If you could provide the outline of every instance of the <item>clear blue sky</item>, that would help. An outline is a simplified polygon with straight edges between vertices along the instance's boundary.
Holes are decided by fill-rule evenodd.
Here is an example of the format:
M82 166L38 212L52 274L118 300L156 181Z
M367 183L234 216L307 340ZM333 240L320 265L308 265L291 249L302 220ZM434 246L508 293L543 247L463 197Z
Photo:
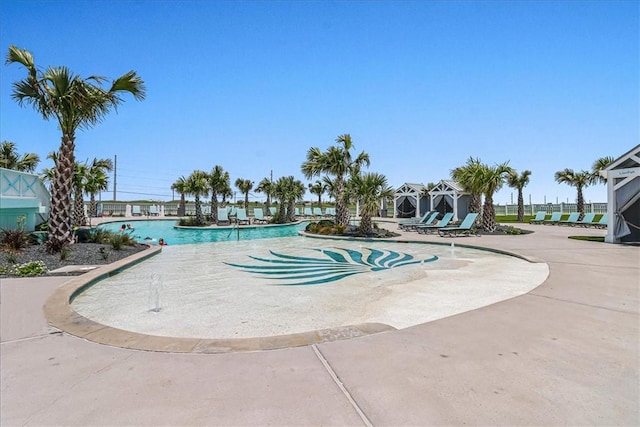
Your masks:
M533 175L524 195L536 202L575 201L575 188L555 183L553 173L564 168L589 169L596 158L621 155L640 142L639 74L639 1L438 1L277 1L1 1L0 46L4 57L10 44L31 50L39 67L65 65L84 77L96 74L113 79L133 69L146 81L148 99L137 103L132 97L94 129L77 132L77 160L118 157L118 199L172 199L171 184L180 176L222 165L234 179L241 177L259 182L263 177L293 175L307 183L299 169L309 147L327 148L339 134L350 133L357 149L370 153L372 171L385 174L394 188L405 182L433 182L449 178L450 171L474 155L489 164L507 161L518 170L530 169ZM55 122L45 122L29 107L20 108L11 98L11 83L25 77L25 70L17 64L0 68L0 139L16 142L19 152L37 152L43 159L60 145L60 133ZM604 185L586 188L586 201L607 201ZM495 196L496 203L509 203L514 190L506 187ZM51 166L47 159L40 166Z

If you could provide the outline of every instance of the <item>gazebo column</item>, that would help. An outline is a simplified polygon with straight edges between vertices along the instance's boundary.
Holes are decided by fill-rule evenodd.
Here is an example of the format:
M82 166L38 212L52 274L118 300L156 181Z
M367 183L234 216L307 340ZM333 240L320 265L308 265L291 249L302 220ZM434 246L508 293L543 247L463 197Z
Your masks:
M454 221L458 221L458 201L459 195L456 193L454 193L452 197L453 201L453 211L454 215L453 217Z

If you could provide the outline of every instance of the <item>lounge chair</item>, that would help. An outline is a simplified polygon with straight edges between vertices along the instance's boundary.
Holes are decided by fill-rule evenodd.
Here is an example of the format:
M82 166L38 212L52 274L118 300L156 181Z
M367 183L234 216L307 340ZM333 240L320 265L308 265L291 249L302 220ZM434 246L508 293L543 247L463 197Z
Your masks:
M217 225L228 225L230 224L229 215L227 208L218 208L217 217Z
M296 207L294 211L294 215L295 217L299 217L300 215L300 208Z
M464 236L468 236L476 233L472 228L478 216L478 213L469 213L460 225L456 227L444 227L438 229L438 234L442 237L446 236L453 237Z
M276 208L274 207L269 207L269 212L272 217L276 215Z
M406 231L416 230L418 226L428 225L432 225L436 219L439 214L440 213L436 211L432 213L423 221L424 222L409 224L402 224L401 223L400 228Z
M317 218L322 217L322 211L320 207L315 207L317 208L313 208L313 216Z
M597 221L591 224L597 228L607 228L608 223L607 222L607 214L603 214L601 218Z
M580 214L579 212L574 212L572 213L571 213L567 219L568 220L562 220L558 221L557 225L570 225L572 226L576 224L579 218Z
M313 216L312 209L309 207L304 207L303 212L305 217L311 217Z
M538 211L535 216L535 217L530 220L530 224L539 224L543 222L545 220L546 216L546 212L544 211Z
M141 207L138 205L133 205L132 208L132 216L140 216L142 215L141 211Z
M583 219L576 222L575 225L584 226L584 227L592 225L594 221L595 215L595 213L587 213L583 218Z
M426 234L437 231L438 229L446 227L449 223L453 217L453 213L450 212L445 214L441 220L436 224L420 224L415 227L416 231L421 234ZM436 215L439 213L435 211Z
M237 208L236 213L236 220L237 224L242 225L242 224L249 225L250 223L250 219L247 215L246 210L245 208Z
M264 216L263 209L261 208L254 208L253 212L254 218L254 223L268 223L268 219Z
M542 223L545 224L554 225L558 223L560 221L562 214L561 212L553 212L550 219L548 220L543 220Z
M414 217L409 219L406 219L398 221L399 227L401 228L405 225L419 224L424 223L429 216L434 212L432 211L427 211L419 218Z
M157 206L153 205L151 205L150 207L149 205L148 215L151 216L158 216L159 214Z

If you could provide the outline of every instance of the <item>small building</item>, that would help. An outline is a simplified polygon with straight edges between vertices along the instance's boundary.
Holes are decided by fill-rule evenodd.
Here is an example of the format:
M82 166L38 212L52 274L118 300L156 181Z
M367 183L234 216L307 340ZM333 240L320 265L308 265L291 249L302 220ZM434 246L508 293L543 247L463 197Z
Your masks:
M640 145L638 145L611 163L601 174L607 181L607 215L608 223L605 241L609 243L640 243Z
M23 172L0 168L0 228L5 229L17 229L21 222L25 232L34 231L36 226L48 219L48 215L50 203L50 194L39 176Z
M423 184L419 183L404 183L394 192L394 218L399 218L420 217L429 210L429 195L427 191L427 187Z
M453 219L455 221L465 217L469 211L469 207L471 198L470 193L464 191L461 185L452 180L441 180L429 191L430 199L430 210L437 210L442 215L451 212L454 214Z

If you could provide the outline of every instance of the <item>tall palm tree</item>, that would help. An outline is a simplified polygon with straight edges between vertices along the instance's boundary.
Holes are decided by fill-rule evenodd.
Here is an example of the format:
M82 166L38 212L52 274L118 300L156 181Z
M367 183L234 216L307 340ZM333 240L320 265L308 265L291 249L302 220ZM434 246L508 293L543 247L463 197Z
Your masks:
M336 219L337 223L344 226L348 225L350 219L350 215L345 188L346 180L348 176L357 171L363 166L369 166L370 162L369 155L363 151L354 159L351 154L351 151L354 147L350 134L345 134L337 137L336 141L337 145L331 146L323 153L318 147L311 147L307 153L306 160L301 167L303 173L307 179L323 174L326 174L333 177L336 195Z
M278 209L275 218L274 222L279 224L286 223L286 207L289 189L289 183L286 177L281 177L275 182L274 191L274 196L278 201Z
M577 207L579 214L579 221L584 217L584 202L583 189L592 183L592 173L585 171L576 172L572 169L566 168L563 170L555 172L555 180L559 183L564 183L577 188Z
M481 160L478 158L469 157L465 165L454 169L451 172L452 179L462 186L464 190L470 193L471 200L469 206L469 212L477 213L481 214L482 200L482 193L483 193L481 184L476 180L478 171L482 166Z
M509 187L517 189L518 193L518 203L517 222L524 222L524 208L523 189L530 181L531 171L527 170L523 171L520 175L516 170L514 170L507 175L507 183Z
M180 195L180 200L178 212L178 215L181 216L185 215L186 209L186 195L188 187L188 179L183 176L181 176L171 185L171 189L178 192Z
M209 191L209 187L208 176L206 172L200 170L196 170L187 178L187 194L193 195L195 199L196 225L200 226L204 224L204 217L202 211L201 196L206 197Z
M24 153L21 157L17 151L16 144L9 141L3 141L0 145L0 167L23 172L33 173L40 160L39 156L34 153Z
M380 201L394 196L394 189L388 185L387 179L384 175L377 173L365 173L365 174L354 176L351 180L350 187L353 189L354 195L360 203L360 213L361 217L360 224L360 230L364 235L372 233L372 223L371 218L376 215L380 206Z
M107 172L113 171L113 163L111 159L102 159L94 158L88 168L85 178L84 187L85 192L90 196L89 213L90 216L97 216L97 206L95 196L98 192L106 191L108 187L108 177Z
M76 130L90 128L102 121L110 111L123 102L122 94L128 92L138 100L144 99L146 90L143 81L137 76L135 71L131 71L114 80L108 89L102 88L106 78L98 76L91 76L85 79L73 73L66 67L49 67L43 71L36 67L33 56L29 51L12 45L9 49L6 59L7 64L17 63L25 67L28 76L23 80L14 82L12 97L21 105L31 105L45 120L56 119L62 133L61 144L58 152L59 158L55 168L55 176L52 188L52 198L49 219L49 239L46 246L50 252L57 252L73 240L70 213L73 173L75 161Z
M484 195L484 203L482 211L482 226L485 231L492 232L498 227L495 218L495 211L493 201L493 196L503 185L507 175L514 170L508 166L508 162L500 164L492 166L482 164L476 171L476 176L474 180L478 185Z
M248 210L249 197L248 199L249 193L253 188L254 182L248 179L237 178L235 182L235 185L240 191L244 196L244 208Z
M266 195L265 207L268 212L271 204L271 198L273 195L274 186L274 182L269 178L265 177L260 182L256 188L256 192L263 193Z
M614 158L610 156L606 156L597 159L592 166L592 177L591 184L600 183L606 184L607 180L600 175L600 172L610 165L610 164L614 162Z
M317 195L318 197L318 206L321 207L322 205L322 195L326 191L327 187L327 185L323 182L319 180L317 180L312 184L308 184L309 191L313 194Z
M223 195L225 191L229 186L230 178L228 172L225 172L222 166L216 165L208 176L209 183L211 194L211 221L217 224L218 216L218 195Z

